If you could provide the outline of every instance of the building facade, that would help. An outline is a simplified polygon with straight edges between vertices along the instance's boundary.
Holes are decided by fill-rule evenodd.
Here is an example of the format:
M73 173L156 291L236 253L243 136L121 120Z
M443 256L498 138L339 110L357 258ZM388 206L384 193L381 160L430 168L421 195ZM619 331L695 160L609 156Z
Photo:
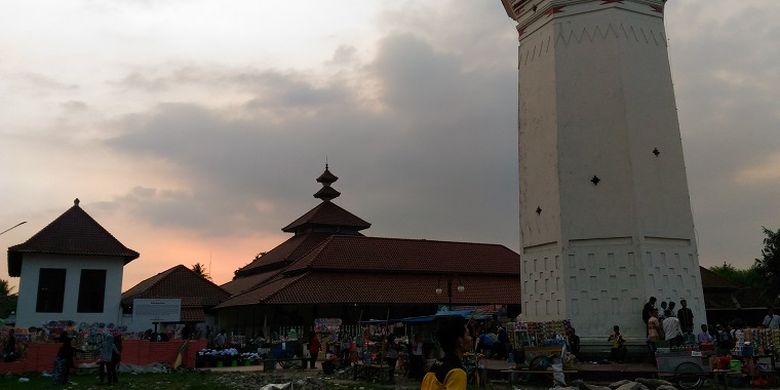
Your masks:
M616 324L629 336L639 339L646 337L640 313L650 295L662 301L687 299L698 324L706 321L695 236L663 21L663 0L584 1L580 0L502 0L508 15L517 22L518 40L520 208L523 312L531 320L571 319L581 336L601 338Z
M508 307L509 315L518 314L520 301L520 262L517 253L501 245L492 244L367 236L362 233L372 225L332 202L341 194L331 186L338 179L327 169L317 180L322 186L314 196L322 202L282 229L293 236L235 272L236 278L220 287L231 293L231 297L217 306L220 327L247 335L269 334L269 329L293 325L310 326L315 318L340 318L347 324L354 324L361 320L397 318L434 314L439 305L499 305Z
M138 253L126 247L83 210L77 198L72 207L24 243L8 248L9 275L13 277L20 277L16 319L16 326L21 327L41 326L44 322L64 320L89 323L98 322L119 324L122 277L124 265L138 257Z

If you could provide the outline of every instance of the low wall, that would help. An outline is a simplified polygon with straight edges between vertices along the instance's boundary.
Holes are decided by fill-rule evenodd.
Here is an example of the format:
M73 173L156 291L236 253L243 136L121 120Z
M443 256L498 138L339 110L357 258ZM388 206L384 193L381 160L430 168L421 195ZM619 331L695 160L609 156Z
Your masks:
M155 363L161 363L173 365L184 340L176 340L165 342L151 342L147 340L127 340L122 343L123 347L121 362L125 364L140 365L149 365ZM23 357L16 361L8 363L0 361L0 374L14 374L30 372L43 372L52 370L54 360L61 344L57 343L29 343ZM195 368L196 355L198 351L206 347L207 340L190 340L183 354L182 367ZM77 358L75 366L95 364L96 358L82 360Z

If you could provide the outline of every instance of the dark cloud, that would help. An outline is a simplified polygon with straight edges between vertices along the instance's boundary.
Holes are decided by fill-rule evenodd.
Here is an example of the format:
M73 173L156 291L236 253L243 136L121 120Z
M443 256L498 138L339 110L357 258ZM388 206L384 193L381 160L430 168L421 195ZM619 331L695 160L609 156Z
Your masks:
M118 122L124 135L110 141L112 147L127 154L165 160L176 167L188 190L164 196L159 188L149 198L131 194L114 202L158 224L174 224L206 234L232 234L248 229L274 232L317 203L311 197L326 154L335 173L342 178L335 186L345 194L337 202L373 223L372 234L499 242L517 249L516 32L498 3L470 2L454 7L434 7L429 4L406 3L380 15L387 33L377 44L374 57L361 63L353 46L341 45L327 65L351 70L323 77L304 70L248 69L185 66L174 69L137 71L120 82L123 87L155 92L184 87L239 93L248 96L237 105L217 109L195 100L157 106L153 111L137 113ZM780 213L775 205L780 186L775 177L746 176L745 172L767 164L768 158L780 152L780 138L776 137L780 76L775 39L778 31L779 8L748 2L734 13L712 11L733 8L733 1L709 0L670 3L666 18L674 81L702 264L711 265L726 259L745 266L759 253L761 224L777 228Z
M324 156L329 156L333 171L342 178L335 186L344 194L336 202L375 224L370 234L498 242L517 248L517 195L515 105L505 103L515 101L515 69L510 66L493 73L466 67L461 53L438 50L427 40L413 35L401 33L388 36L379 43L377 56L363 68L360 78L368 84L379 86L373 100L366 100L366 91L336 76L317 82L300 73L271 71L201 72L221 75L212 79L232 80L254 94L237 112L214 110L194 103L162 104L152 111L129 116L118 123L125 134L108 142L110 146L125 153L164 160L176 166L191 184L189 191L164 198L157 190L137 190L115 201L159 225L174 224L208 234L236 234L245 229L276 231L318 203L311 195L319 188L313 179L321 172Z

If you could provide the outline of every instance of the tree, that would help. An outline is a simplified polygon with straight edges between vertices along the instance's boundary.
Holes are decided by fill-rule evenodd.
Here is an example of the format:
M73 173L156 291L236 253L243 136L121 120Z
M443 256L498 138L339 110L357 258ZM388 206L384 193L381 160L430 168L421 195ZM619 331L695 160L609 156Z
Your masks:
M11 288L10 284L7 280L1 279L0 280L0 297L5 297L11 295Z
M202 277L203 277L210 280L211 278L210 274L207 271L205 265L202 264L198 262L191 266L191 270Z
M740 269L731 264L724 261L723 265L711 267L709 269L725 279L741 287L763 287L765 282L762 274L755 264L746 269Z
M16 310L17 299L17 295L11 293L11 288L10 283L6 280L0 278L0 318L7 318L11 313Z
M774 301L780 293L780 229L774 231L762 226L763 232L766 236L763 240L764 247L761 251L761 258L756 259L755 266L760 274L767 289L767 296Z

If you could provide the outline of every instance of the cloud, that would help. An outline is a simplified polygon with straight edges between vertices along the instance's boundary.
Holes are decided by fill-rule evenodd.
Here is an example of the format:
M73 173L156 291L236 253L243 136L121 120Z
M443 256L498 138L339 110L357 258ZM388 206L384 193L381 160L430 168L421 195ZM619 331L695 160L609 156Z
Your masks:
M81 101L71 100L59 104L67 112L75 113L84 111L88 108L87 104Z
M705 263L716 264L725 259L746 266L760 253L761 225L777 226L780 215L773 194L780 192L780 184L774 178L780 176L780 167L776 157L780 152L780 140L777 136L777 125L780 115L776 102L780 99L780 92L774 86L780 84L780 72L775 65L780 61L780 54L775 47L775 37L780 31L776 21L780 15L780 7L766 2L745 1L738 4L721 0L670 3L666 17L670 42L670 55L677 99L701 258Z
M79 85L75 84L63 82L47 75L33 72L25 72L20 75L20 78L29 84L35 87L43 90L62 91L71 91L79 89Z
M161 190L137 189L113 202L156 224L173 224L205 234L238 234L246 229L276 231L318 203L310 196L319 188L313 179L321 173L324 156L329 156L332 170L343 179L334 185L344 194L336 202L375 224L371 234L500 242L517 248L517 194L515 108L504 103L515 99L516 88L484 88L499 86L515 78L513 66L494 73L467 69L461 53L441 51L424 38L405 33L387 35L378 44L376 57L361 66L359 74L347 79L338 74L317 78L300 71L201 69L188 70L200 74L220 75L200 79L200 83L227 81L250 93L242 102L214 109L195 102L159 104L152 110L127 116L115 124L123 134L107 142L110 147L136 158L161 159L173 165L189 184L185 191L162 197ZM363 85L379 86L370 99L376 99L384 108L378 111L367 98ZM175 71L159 81L174 89L180 78Z

